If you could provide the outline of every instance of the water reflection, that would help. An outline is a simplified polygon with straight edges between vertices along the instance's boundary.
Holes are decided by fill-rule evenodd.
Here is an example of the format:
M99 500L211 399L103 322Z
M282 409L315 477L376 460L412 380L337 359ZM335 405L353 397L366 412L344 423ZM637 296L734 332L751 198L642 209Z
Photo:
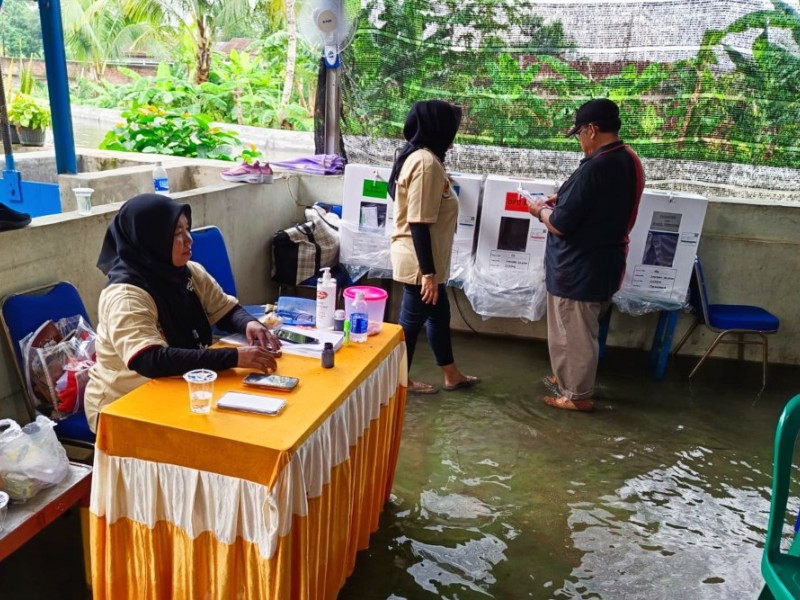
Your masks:
M769 509L769 489L764 485L753 485L754 480L769 483L769 475L751 467L747 462L728 459L704 447L677 453L675 464L630 479L613 495L603 497L596 503L573 503L569 523L573 545L584 553L581 562L558 593L562 598L667 598L700 597L710 599L757 597L761 586L760 561Z
M648 377L645 354L613 352L621 359L601 365L602 409L589 416L553 410L539 402L541 377L549 372L546 349L542 343L457 335L457 359L466 371L482 376L484 383L464 392L409 398L392 501L382 515L381 525L341 593L340 599L468 600L481 598L549 600L571 598L609 600L675 598L723 599L756 597L762 584L760 562L768 516L773 434L783 403L796 392L797 369L781 377L777 368L770 372L770 389L753 405L761 379L758 365L715 376L713 364L707 377L689 386L680 373L656 383ZM412 374L435 383L440 376L421 342ZM797 513L796 501L788 512Z

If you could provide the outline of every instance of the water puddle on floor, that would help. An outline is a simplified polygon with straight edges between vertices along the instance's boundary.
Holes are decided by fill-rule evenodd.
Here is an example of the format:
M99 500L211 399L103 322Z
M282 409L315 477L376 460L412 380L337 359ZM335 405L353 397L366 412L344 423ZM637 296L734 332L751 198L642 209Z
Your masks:
M600 370L597 409L592 415L555 410L541 403L541 378L549 372L546 345L536 342L458 335L454 340L457 360L465 372L482 376L483 382L476 388L431 396L409 396L399 462L392 497L367 550L359 554L356 568L339 597L343 599L568 599L755 598L761 587L760 562L768 516L774 429L783 404L799 390L797 369L772 369L768 390L757 397L761 372L754 366L725 361L709 365L691 386L675 364L662 382L649 378L645 354L612 349ZM422 380L438 383L439 376L423 339L411 374ZM790 502L790 512L796 514L800 504Z

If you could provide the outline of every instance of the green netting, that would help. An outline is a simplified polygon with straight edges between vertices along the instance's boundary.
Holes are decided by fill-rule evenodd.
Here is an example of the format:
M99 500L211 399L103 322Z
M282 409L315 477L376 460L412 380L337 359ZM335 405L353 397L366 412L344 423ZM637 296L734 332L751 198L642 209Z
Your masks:
M659 166L652 169L661 178L703 180L721 185L797 190L800 159L800 14L796 4L753 1L670 0L642 2L585 0L540 2L484 0L478 1L371 0L365 4L354 40L344 55L344 125L352 159L364 154L388 161L398 143L404 118L412 102L436 97L463 105L466 115L457 142L459 168L486 168L487 156L502 171L557 177L575 166L571 155L566 166L554 151L577 151L576 142L563 137L579 105L593 97L608 96L619 103L623 118L622 136L645 158L658 159ZM750 178L743 165L778 168ZM542 165L518 165L531 157Z

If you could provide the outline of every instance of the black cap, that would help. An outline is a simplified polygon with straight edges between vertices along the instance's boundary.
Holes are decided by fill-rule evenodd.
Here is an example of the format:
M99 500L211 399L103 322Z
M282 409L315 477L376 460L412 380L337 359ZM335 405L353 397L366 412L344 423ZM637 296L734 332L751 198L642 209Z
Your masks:
M571 136L575 133L582 127L591 123L603 123L610 131L618 132L621 125L621 121L619 115L619 108L615 102L606 98L596 98L585 103L578 109L576 113L574 126L568 131L567 136Z

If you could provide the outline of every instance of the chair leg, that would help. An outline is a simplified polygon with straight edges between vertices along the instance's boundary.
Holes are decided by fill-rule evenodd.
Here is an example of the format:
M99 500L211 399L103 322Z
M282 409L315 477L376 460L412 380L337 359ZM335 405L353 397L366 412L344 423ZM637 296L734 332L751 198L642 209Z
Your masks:
M763 333L758 332L763 341L763 353L762 384L762 391L766 386L767 376L768 354L768 340L767 336Z
M694 375L701 365L712 352L727 332L723 332L718 335L714 341L708 348L702 356L697 364L689 375L689 380Z
M676 355L680 349L690 336L699 324L699 320L695 318L694 322L692 324L685 333L670 354Z

